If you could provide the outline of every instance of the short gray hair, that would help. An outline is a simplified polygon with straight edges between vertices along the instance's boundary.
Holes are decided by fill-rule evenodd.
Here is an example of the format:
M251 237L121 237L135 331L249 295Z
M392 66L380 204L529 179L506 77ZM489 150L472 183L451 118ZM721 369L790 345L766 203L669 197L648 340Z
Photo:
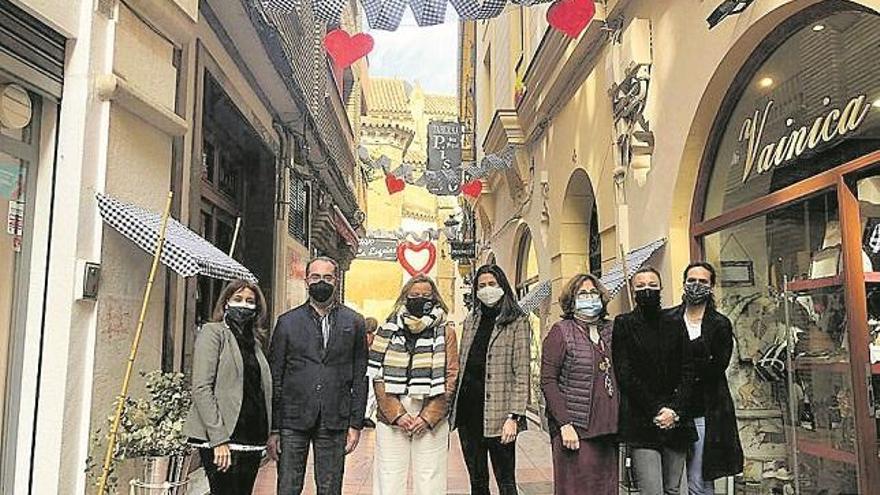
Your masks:
M306 266L306 276L310 275L310 270L313 263L320 261L326 262L331 264L334 268L334 275L338 277L339 275L339 265L337 261L327 256L316 256L309 260Z

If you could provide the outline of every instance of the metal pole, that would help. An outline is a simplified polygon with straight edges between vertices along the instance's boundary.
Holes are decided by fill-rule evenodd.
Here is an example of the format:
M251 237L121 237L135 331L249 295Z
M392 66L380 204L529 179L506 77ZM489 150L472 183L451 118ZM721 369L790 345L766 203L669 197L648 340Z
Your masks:
M173 192L169 192L159 231L152 264L144 294L141 310L132 344L122 385L117 401L115 414L108 437L108 443L101 475L98 487L98 495L105 495L107 488L107 483L116 443L121 417L129 387L133 368L137 353L143 329L151 292L158 267L163 246L172 203Z
M793 363L794 361L793 355L795 347L795 341L790 320L789 295L789 283L788 276L784 274L783 279L784 288L783 293L784 315L786 330L786 367L788 371L787 376L789 395L789 414L791 423L792 439L792 454L795 491L795 495L800 495L798 455L797 434L797 414L796 403L797 399L794 387L794 376L795 372Z
M241 218L240 216L236 218L236 223L232 240L229 250L229 257L233 257L233 255L237 241L240 229L241 223Z
M633 301L634 299L630 282L629 277L629 270L627 264L627 258L623 244L621 243L619 246L619 253L621 257L621 266L623 273L623 281L625 288L627 296L628 307L632 310L634 306Z

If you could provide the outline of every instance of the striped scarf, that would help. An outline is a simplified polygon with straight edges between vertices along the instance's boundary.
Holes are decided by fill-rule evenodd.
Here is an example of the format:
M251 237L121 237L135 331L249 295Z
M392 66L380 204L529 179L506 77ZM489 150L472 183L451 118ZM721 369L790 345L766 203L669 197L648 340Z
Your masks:
M387 322L378 329L370 350L367 375L372 379L377 379L384 382L386 392L390 394L431 397L444 394L446 390L445 312L438 306L429 314L421 318L413 318L403 308L393 320ZM412 355L406 348L406 336L408 332L418 335Z

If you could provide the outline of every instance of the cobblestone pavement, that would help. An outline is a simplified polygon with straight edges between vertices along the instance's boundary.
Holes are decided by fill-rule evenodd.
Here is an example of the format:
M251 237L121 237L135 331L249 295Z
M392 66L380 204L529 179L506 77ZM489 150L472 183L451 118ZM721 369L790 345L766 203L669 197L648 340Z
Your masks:
M521 495L537 495L552 494L552 464L549 439L546 433L538 431L525 431L519 437L517 443L517 480ZM372 494L372 464L375 440L374 430L368 429L364 433L359 446L355 452L347 458L343 494L348 495ZM448 494L463 495L469 493L468 477L461 452L457 434L453 431L449 456ZM253 495L276 495L276 466L270 462L261 469ZM312 468L310 461L305 493L311 495L315 493ZM493 481L492 493L498 493Z

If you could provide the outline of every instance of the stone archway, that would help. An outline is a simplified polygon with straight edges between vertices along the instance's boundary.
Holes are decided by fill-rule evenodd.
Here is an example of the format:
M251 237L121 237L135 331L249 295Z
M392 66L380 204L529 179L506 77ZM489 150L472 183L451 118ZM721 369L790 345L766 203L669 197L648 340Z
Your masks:
M572 173L566 187L559 227L559 251L553 256L554 294L558 294L566 280L577 273L590 272L601 274L601 245L599 238L598 218L595 195L592 183L585 169L577 168Z

